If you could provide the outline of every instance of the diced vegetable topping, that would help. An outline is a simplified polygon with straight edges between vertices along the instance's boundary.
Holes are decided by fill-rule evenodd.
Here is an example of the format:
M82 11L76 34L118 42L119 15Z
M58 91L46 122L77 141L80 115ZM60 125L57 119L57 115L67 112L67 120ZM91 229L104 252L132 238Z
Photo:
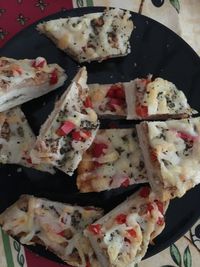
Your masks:
M156 162L157 160L157 155L156 150L152 149L150 149L150 154L151 160L152 162Z
M161 226L164 225L164 218L159 217L157 223L157 224Z
M148 107L140 104L139 103L136 107L136 114L141 117L144 118L142 117L147 117L148 115Z
M134 229L131 229L127 230L127 231L130 236L135 238L137 235L135 230Z
M50 82L49 80L50 85L53 85L57 83L58 81L58 76L57 69L54 69L52 73L50 75Z
M130 181L128 177L124 182L121 183L121 187L126 187L130 185Z
M155 200L155 202L157 206L159 211L163 214L164 214L164 207L162 202L158 200Z
M100 157L100 156L105 154L104 149L107 149L108 147L106 144L102 143L94 143L93 145L92 152L93 156L97 158Z
M84 141L90 137L91 137L91 132L86 130L81 130L83 131L73 131L72 134L72 139L76 141Z
M32 63L32 67L37 68L43 68L46 64L46 60L44 58L40 57L36 58Z
M152 204L151 203L147 203L147 212L150 212L151 214L151 212L154 208Z
M84 102L84 106L87 108L93 108L92 103L92 102L89 96L87 96Z
M122 224L126 223L127 215L123 214L121 214L117 215L117 217L115 219L118 224Z
M88 226L89 231L96 235L99 235L101 232L101 225L99 224L93 224Z
M187 133L183 132L177 132L177 136L181 138L183 138L181 139L188 141L186 140L191 141L195 141L199 139L199 136L193 136Z
M121 99L125 99L125 94L123 86L119 84L116 84L112 85L107 93L106 97L113 98Z
M56 132L57 135L61 136L65 136L69 133L74 129L76 128L76 126L73 122L67 121L65 121L62 125Z
M146 186L147 187L144 187L140 190L139 195L144 198L148 197L150 193L150 188Z

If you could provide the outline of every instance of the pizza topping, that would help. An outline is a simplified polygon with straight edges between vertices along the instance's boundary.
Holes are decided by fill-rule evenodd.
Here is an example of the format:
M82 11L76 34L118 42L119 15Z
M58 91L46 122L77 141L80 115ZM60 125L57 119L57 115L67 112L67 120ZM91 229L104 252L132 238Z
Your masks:
M136 114L141 117L144 118L148 116L148 107L140 104L137 104L136 107Z
M82 142L91 137L91 131L83 130L79 131L73 131L72 134L72 139L76 141L82 141Z
M37 68L42 68L47 65L46 59L42 57L37 57L34 61L33 59L32 66L32 67Z
M151 148L150 149L150 157L152 162L156 162L157 160L157 153L155 149Z
M193 141L194 142L198 140L199 140L199 136L197 135L194 136L185 132L178 131L177 134L177 136L184 140L189 141Z
M121 183L121 187L128 187L130 184L130 179L128 178Z
M159 217L157 223L159 226L163 226L165 222L163 217Z
M126 215L122 213L118 215L117 216L115 219L115 221L119 224L125 224L126 223L127 215Z
M84 102L84 106L87 108L93 108L91 98L88 96L87 96Z
M130 229L126 231L128 232L128 233L131 237L136 238L137 236L137 234L135 230L134 229Z
M105 155L105 151L103 151L109 147L105 144L103 143L94 143L92 149L92 153L94 157L98 158L102 155Z
M92 224L88 226L88 230L93 233L93 234L98 235L101 233L101 225L99 224Z
M158 200L153 201L155 202L158 208L158 210L162 213L160 214L164 214L164 207L163 202L162 202Z
M125 93L124 88L122 84L114 84L113 86L112 84L108 91L106 97L113 98L121 99L125 99Z
M50 75L50 82L49 80L50 85L53 85L57 83L58 81L58 74L57 69L54 69L52 73Z
M76 125L70 121L65 121L62 125L56 132L57 135L61 136L65 136L69 133L74 129L76 128Z
M147 187L144 187L140 190L139 195L144 198L147 198L149 196L150 192L150 188L146 186Z
M14 77L22 75L23 71L22 67L18 65L14 64L12 67L12 72Z

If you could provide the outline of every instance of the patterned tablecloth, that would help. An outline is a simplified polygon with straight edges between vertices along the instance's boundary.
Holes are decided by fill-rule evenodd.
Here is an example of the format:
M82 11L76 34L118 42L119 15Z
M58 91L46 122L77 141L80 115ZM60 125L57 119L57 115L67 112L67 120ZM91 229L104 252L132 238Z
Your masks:
M200 55L200 0L152 0L74 0L0 0L0 47L6 43L16 33L35 21L48 15L63 10L77 7L92 6L113 6L123 8L144 14L164 24L178 34L190 44L196 52ZM158 254L140 263L139 267L200 267L200 219L182 238L165 250ZM50 261L34 254L25 248L0 230L0 267L52 267L65 266ZM155 7L156 2L161 7Z

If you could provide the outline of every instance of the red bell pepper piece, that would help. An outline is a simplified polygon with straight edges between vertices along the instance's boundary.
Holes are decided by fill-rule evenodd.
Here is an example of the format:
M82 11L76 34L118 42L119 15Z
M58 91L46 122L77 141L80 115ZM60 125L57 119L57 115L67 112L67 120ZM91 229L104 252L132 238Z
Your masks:
M120 186L123 187L128 187L130 185L130 181L128 177L124 182L122 182Z
M101 225L99 224L92 224L88 226L89 231L96 235L99 235L101 232Z
M199 139L199 136L193 136L187 133L183 132L177 132L177 136L181 138L182 139L188 141L186 140L191 141L195 141Z
M43 68L46 63L46 60L44 58L40 57L36 58L32 63L32 67L37 68Z
M89 96L87 97L86 98L84 102L84 106L87 108L93 108L92 102Z
M104 143L94 143L92 148L92 152L93 156L97 158L100 157L100 156L105 154L104 149L106 149L109 147Z
M148 116L148 107L140 104L139 103L136 107L136 114L141 117L143 118Z
M57 135L61 136L65 136L69 133L74 129L76 128L76 126L73 122L69 121L65 121L62 125L56 132Z
M148 197L150 193L150 189L147 185L146 187L144 187L140 190L139 195L144 198Z
M50 85L53 85L57 83L58 81L58 74L56 69L54 69L52 73L50 75L50 82L49 80Z
M158 200L153 201L155 202L157 206L159 211L163 214L164 212L164 207L162 202Z
M123 214L118 214L120 215L116 215L118 216L114 219L116 220L118 224L122 224L126 223L127 215Z
M112 85L109 89L109 90L106 95L106 97L113 98L121 99L125 99L125 94L123 86L120 84L116 84Z
M134 229L130 229L126 231L128 232L130 236L135 238L137 235L135 230Z

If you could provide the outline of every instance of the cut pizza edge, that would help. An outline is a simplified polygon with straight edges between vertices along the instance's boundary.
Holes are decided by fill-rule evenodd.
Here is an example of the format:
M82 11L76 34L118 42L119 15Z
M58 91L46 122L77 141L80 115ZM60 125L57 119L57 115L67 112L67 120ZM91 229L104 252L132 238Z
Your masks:
M171 173L169 178L163 174L161 168L160 161L158 161L159 154L162 150L162 144L159 145L158 150L154 147L152 147L149 138L149 129L152 123L157 123L159 128L159 121L157 122L142 122L136 126L137 131L138 133L140 146L143 152L144 160L145 164L150 185L153 191L157 194L159 198L163 200L163 201L172 199L176 197L181 198L186 192L194 187L200 183L200 179L197 179L197 177L189 177L185 174L180 175L178 170L177 173ZM177 120L171 120L165 121L166 125L171 122L173 122L174 127L172 131L176 132L176 127L182 123L188 123L192 124L192 122L197 120L198 125L197 128L200 127L199 117L194 118ZM195 136L188 134L183 127L181 132L177 134L178 138L191 142L198 142L198 136ZM199 144L196 144L196 150L198 151ZM176 166L179 168L179 164L177 162ZM186 174L189 171L185 169ZM171 140L170 144L173 145ZM190 144L188 148L190 150Z
M100 263L103 267L116 266L124 267L129 266L135 266L135 264L140 262L146 253L149 243L162 232L165 226L165 221L164 216L167 210L170 201L162 202L157 199L154 193L147 186L142 188L116 207L94 223L94 224L88 226L84 232L85 236L88 237Z
M35 59L23 59L19 60L5 57L0 57L0 82L1 86L0 99L0 112L7 110L31 100L37 98L50 92L62 86L66 80L67 76L62 68L57 64L47 64L46 59L42 57L38 57Z
M37 25L37 30L45 35L55 43L58 48L62 50L74 59L80 63L87 62L96 61L100 62L109 58L121 57L125 56L131 52L130 43L130 37L134 27L132 20L130 19L131 15L130 12L117 8L107 8L102 12L86 14L80 17L76 17L62 18L43 22ZM126 28L126 32L124 32L124 28ZM59 29L59 34L57 30L57 29Z
M30 195L22 195L17 201L0 214L0 224L5 232L18 240L25 245L41 245L56 255L65 262L73 266L82 267L89 266L100 267L100 266L88 239L84 236L83 231L87 225L102 217L103 213L102 209L91 206L83 207L49 200L44 198L40 198Z
M32 163L43 162L51 164L62 171L71 176L74 172L82 158L82 155L85 150L89 148L94 139L99 128L99 122L97 116L92 107L88 97L87 76L87 71L85 67L81 67L78 72L66 90L57 102L56 102L53 110L43 125L42 125L34 147L30 154L31 154ZM74 151L71 159L65 159L65 151L60 153L65 141L69 154L68 142L70 145L71 154ZM51 142L47 145L47 140L52 137L59 142L58 143L56 153L51 151ZM70 135L71 140L64 141ZM84 113L80 110L84 107ZM60 122L60 117L63 117ZM61 156L63 160L60 160Z

